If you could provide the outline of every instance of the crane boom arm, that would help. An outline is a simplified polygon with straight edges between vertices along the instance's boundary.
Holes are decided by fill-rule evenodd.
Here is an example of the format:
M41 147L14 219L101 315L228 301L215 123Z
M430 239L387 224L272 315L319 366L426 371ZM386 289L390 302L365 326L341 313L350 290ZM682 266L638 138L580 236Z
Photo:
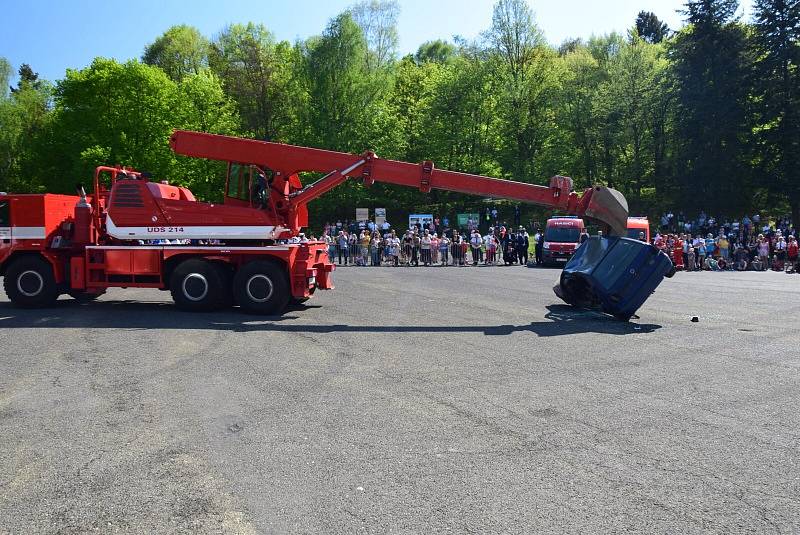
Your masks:
M627 224L628 207L625 199L618 191L602 186L589 187L581 196L572 191L573 183L569 177L559 176L552 177L549 186L538 185L438 169L429 160L418 164L378 158L373 152L356 155L334 151L196 132L179 130L174 132L170 140L170 147L179 155L255 165L268 168L275 173L270 195L284 197L274 204L283 212L289 226L296 226L297 214L305 211L307 203L323 195L349 178L362 178L366 185L381 182L419 188L423 193L435 189L508 199L548 207L597 221L618 235L624 235ZM299 172L323 172L325 176L304 188L298 176Z

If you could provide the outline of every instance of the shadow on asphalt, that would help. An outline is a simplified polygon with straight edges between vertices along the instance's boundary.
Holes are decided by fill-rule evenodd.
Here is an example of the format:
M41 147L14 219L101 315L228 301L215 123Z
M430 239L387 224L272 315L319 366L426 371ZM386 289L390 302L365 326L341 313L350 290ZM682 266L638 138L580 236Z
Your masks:
M651 333L662 327L660 325L622 322L600 313L577 309L567 305L550 305L544 321L520 325L394 325L288 324L280 323L301 318L291 313L320 307L312 305L292 305L283 316L251 316L232 310L203 313L191 313L179 311L170 303L122 301L103 301L87 304L80 304L72 300L59 300L53 308L34 310L17 309L8 303L0 304L0 329L23 328L37 329L80 328L218 330L236 332L291 332L317 334L340 333L480 333L489 336L501 336L521 332L531 332L540 337L547 337L586 333L598 333L616 335Z

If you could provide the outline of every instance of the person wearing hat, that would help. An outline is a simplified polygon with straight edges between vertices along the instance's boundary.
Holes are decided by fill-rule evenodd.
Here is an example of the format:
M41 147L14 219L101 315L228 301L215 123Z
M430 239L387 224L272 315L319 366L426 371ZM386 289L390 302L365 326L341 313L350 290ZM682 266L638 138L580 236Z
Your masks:
M483 241L479 232L477 229L473 229L471 239L470 237L470 242L473 264L473 266L477 266L482 256L482 245Z

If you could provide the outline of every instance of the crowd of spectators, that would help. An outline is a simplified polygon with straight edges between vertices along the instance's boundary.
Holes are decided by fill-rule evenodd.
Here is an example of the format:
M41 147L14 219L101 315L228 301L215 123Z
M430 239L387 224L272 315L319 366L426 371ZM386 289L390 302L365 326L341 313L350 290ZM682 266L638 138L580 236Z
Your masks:
M533 250L530 265L541 264L541 245L544 237L537 229L532 237L522 225L517 228L501 225L490 227L484 235L476 228L458 230L435 226L436 224L413 227L399 233L388 224L341 222L327 224L320 239L327 242L330 260L341 265L368 266L408 266L527 265L529 260L529 250ZM763 219L757 214L736 220L720 219L701 213L695 218L690 219L681 214L666 213L661 217L659 229L652 241L653 245L668 255L678 270L693 271L755 270L764 271L769 269L791 273L800 273L799 244L796 230L788 216L772 220ZM583 241L589 236L584 232L579 241Z
M689 271L701 271L747 270L764 271L769 269L791 273L798 273L798 243L796 230L789 217L782 217L774 221L763 220L759 215L745 216L740 220L718 219L701 212L696 219L688 219L681 214L665 213L661 218L661 228L653 240L653 245L669 255L677 269Z
M328 245L328 252L330 260L341 265L368 266L434 266L527 265L531 240L526 229L521 226L516 230L508 229L504 226L490 227L484 236L477 228L465 231L442 229L440 234L435 228L422 228L418 225L399 234L388 225L381 227L374 225L361 229L327 226L321 237Z

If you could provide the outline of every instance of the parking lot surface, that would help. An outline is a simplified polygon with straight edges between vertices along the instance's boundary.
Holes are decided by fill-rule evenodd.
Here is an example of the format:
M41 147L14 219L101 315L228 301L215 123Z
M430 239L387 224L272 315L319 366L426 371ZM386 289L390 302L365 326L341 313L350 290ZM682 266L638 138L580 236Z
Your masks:
M195 315L174 310L168 294L150 290L114 290L88 306L63 297L53 309L20 311L0 297L0 533L154 532L313 533L752 532L800 532L800 276L775 273L680 273L663 284L629 324L562 305L552 293L555 269L498 268L345 268L336 271L337 287L275 319L247 316L235 310Z

